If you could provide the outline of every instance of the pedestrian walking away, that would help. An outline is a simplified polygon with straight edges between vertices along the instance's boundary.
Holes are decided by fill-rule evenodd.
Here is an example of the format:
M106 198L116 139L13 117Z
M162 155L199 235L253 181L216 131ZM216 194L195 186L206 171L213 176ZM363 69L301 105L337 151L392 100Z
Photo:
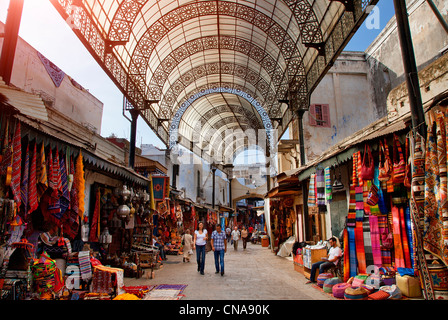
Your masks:
M198 271L202 275L204 275L205 261L205 248L207 239L207 230L203 228L205 227L201 221L198 225L198 229L195 231L193 245L193 249L196 249L196 255L198 267Z
M226 233L221 229L221 225L218 224L216 227L216 230L212 232L211 239L211 246L214 253L215 264L216 272L214 273L218 273L221 272L221 276L225 275L224 274L224 256L227 250L227 248Z
M240 233L237 226L235 226L234 229L231 234L235 252L238 248L238 241L240 237Z
M245 250L247 245L248 236L248 232L246 228L246 227L243 226L242 229L241 233L241 237L243 244L243 250Z
M190 256L192 248L193 241L193 237L191 236L190 231L188 228L182 238L183 248L183 262L190 262Z

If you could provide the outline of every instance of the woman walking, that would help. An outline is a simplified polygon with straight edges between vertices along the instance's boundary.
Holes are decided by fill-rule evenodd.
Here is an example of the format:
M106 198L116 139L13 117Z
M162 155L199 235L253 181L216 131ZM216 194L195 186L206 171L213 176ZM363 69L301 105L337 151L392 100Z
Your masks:
M188 228L183 236L183 262L190 262L190 253L189 253L192 248L193 241L193 237L191 236L190 231Z
M201 221L198 225L198 229L195 231L193 245L193 249L196 249L196 254L198 267L198 271L202 275L204 275L205 259L205 248L207 239L207 230L203 228L205 227Z

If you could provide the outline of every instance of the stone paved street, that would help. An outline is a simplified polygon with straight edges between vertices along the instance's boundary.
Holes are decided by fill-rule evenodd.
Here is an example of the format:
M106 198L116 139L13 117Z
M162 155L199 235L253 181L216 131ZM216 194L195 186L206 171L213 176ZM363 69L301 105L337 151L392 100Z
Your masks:
M294 270L292 260L277 256L268 248L248 243L246 251L242 251L242 242L240 248L235 253L233 246L229 245L225 259L225 275L215 274L214 259L212 250L206 254L205 275L200 275L197 271L197 266L194 254L190 263L182 263L182 256L169 256L160 270L155 270L155 279L147 279L144 275L141 279L125 278L125 286L165 284L188 284L184 292L184 300L188 299L193 300L328 300L333 298L306 283L307 279L301 274Z

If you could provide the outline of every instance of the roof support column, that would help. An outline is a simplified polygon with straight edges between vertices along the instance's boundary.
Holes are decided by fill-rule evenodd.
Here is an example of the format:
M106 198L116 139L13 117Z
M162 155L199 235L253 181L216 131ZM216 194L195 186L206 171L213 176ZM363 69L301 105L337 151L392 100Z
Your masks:
M130 109L132 110L129 110L132 118L131 125L130 141L129 158L129 167L133 169L134 169L135 159L135 152L136 136L137 120L139 115L139 111L134 109Z
M10 0L9 8L5 26L5 32L3 45L0 58L0 75L3 79L6 85L10 85L11 78L18 36L21 20L23 8L24 0Z
M307 183L303 182L301 183L302 189L303 206L302 204L303 212L303 221L305 228L305 240L311 240L307 237L311 235L308 228L309 222L309 217L307 201L308 197L308 188ZM302 109L298 109L298 116L299 136L300 158L300 166L304 166L306 162L306 159L303 132L303 116L306 110Z
M403 62L405 75L406 80L411 112L414 135L418 131L422 136L426 138L426 127L422 101L418 75L414 51L410 29L407 10L405 0L394 0L395 13L397 24L401 48Z

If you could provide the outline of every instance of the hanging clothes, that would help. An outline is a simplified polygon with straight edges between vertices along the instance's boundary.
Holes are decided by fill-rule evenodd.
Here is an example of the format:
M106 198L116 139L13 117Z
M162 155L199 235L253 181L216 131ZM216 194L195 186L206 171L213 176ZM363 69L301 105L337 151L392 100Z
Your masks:
M37 185L38 199L40 200L43 194L44 194L48 187L47 167L46 165L45 152L44 143L42 143L39 154L39 159L37 165Z
M24 217L27 221L26 217L28 210L29 205L28 200L29 178L29 142L27 145L25 157L25 161L22 174L21 189L21 198L23 210L22 213L22 217Z

